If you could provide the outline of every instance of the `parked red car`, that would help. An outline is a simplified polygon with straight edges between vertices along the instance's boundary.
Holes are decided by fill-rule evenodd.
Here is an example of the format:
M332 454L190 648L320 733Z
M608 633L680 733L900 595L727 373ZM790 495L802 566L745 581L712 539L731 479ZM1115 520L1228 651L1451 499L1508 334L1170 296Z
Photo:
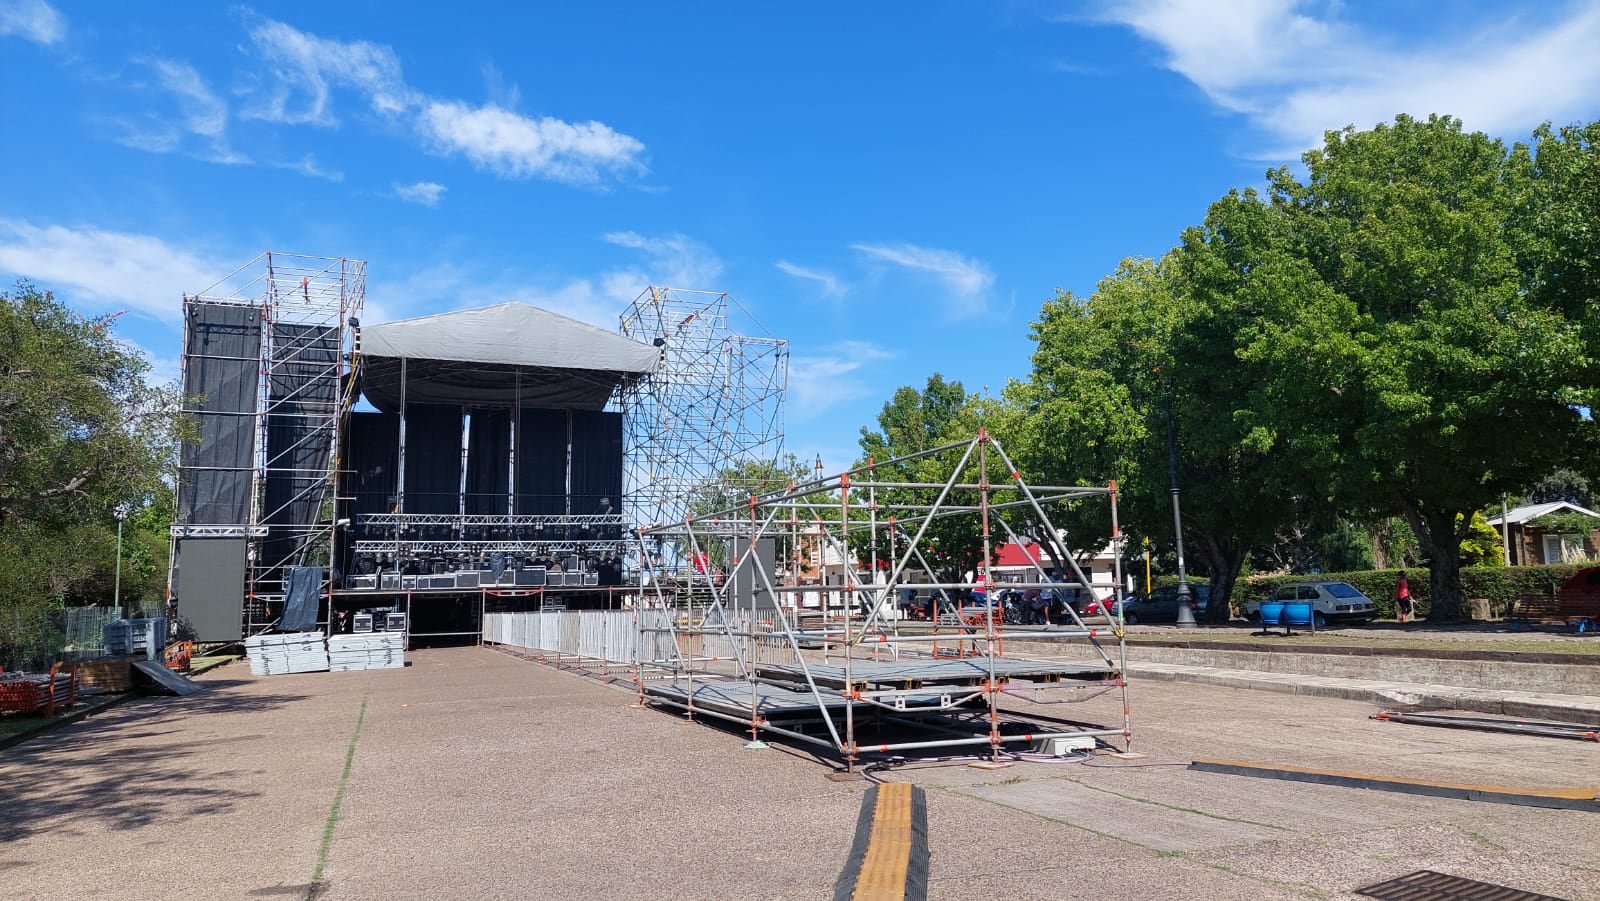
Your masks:
M1593 631L1600 627L1600 567L1590 567L1578 571L1556 591L1557 613L1580 632Z

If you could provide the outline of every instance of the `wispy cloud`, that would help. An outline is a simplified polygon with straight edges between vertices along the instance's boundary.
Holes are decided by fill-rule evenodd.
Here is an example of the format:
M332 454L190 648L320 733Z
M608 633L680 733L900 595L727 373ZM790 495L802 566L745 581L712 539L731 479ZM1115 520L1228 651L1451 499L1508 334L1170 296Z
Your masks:
M271 76L263 88L253 92L255 102L246 108L244 116L278 123L334 126L339 123L332 110L331 91L334 86L354 88L366 96L375 112L397 114L416 104L419 100L403 81L401 63L391 47L364 41L340 41L322 38L271 19L250 17L254 20L248 32L254 48L267 65Z
M986 295L994 282L994 275L984 263L949 250L924 247L907 243L876 244L856 243L851 248L873 259L932 276L946 288L950 295L949 313L957 318L982 314L986 308Z
M616 330L620 313L649 285L696 288L712 286L724 268L721 260L709 247L682 234L648 236L627 230L602 236L605 242L642 255L643 262L621 261L589 276L554 279L517 271L489 271L452 261L428 265L391 281L380 274L369 280L368 295L382 306L376 307L369 300L368 319L383 322L383 316L402 317L509 301L524 301L609 330Z
M419 181L408 185L396 184L393 189L397 198L405 201L431 207L436 206L447 190L446 186L433 182Z
M649 285L678 288L714 290L724 270L723 261L709 247L680 233L674 233L658 236L647 236L631 231L612 232L603 236L606 242L622 247L643 252L647 262L642 266L630 266L606 272L601 281L608 295L621 300L631 300Z
M823 349L822 353L814 355L793 355L790 360L786 417L793 422L802 423L815 419L838 405L866 395L871 389L862 371L872 364L894 358L895 354L887 349L866 341L852 340L837 343Z
M69 298L101 304L107 309L121 305L172 325L181 321L182 293L202 291L233 268L155 236L94 228L53 225L39 226L23 220L0 219L0 271L32 280L42 288L52 289Z
M67 30L67 22L60 12L42 0L0 0L0 36L14 35L47 46L56 44L64 40Z
M640 158L645 146L636 139L595 121L572 123L550 117L533 118L492 104L475 107L459 101L430 101L417 117L418 129L430 149L442 155L461 155L478 167L508 178L542 177L569 183L596 183L603 174L631 174L644 170Z
M163 87L174 95L183 115L185 127L192 133L218 139L225 134L228 121L228 107L210 88L194 67L184 62L155 58L149 63Z
M340 170L326 168L310 153L297 160L288 160L268 163L269 167L296 172L307 177L316 178L336 183L342 182L345 174Z
M831 298L842 297L846 292L846 287L840 279L831 272L798 265L784 260L780 260L775 263L776 268L792 277L815 282L819 285L823 296Z
M1352 124L1365 128L1403 114L1446 113L1461 117L1468 127L1496 133L1524 131L1546 119L1563 120L1592 113L1593 99L1600 87L1600 6L1590 3L1545 6L1521 16L1497 12L1474 31L1447 39L1403 40L1339 18L1340 5L1299 0L1258 0L1220 5L1206 0L1121 0L1105 8L1102 21L1125 26L1164 49L1167 67L1190 80L1221 108L1244 116L1276 142L1263 156L1288 156L1321 143L1322 132Z
M186 62L158 58L137 61L150 68L159 89L172 97L177 107L177 114L151 112L140 118L116 120L123 133L115 139L119 144L154 153L182 152L205 161L229 165L249 164L251 159L231 147L228 139L229 109L227 102L218 95L194 67Z
M463 158L479 169L511 179L541 178L573 184L598 184L606 178L643 173L643 142L597 121L571 122L550 116L530 117L513 109L519 95L515 88L506 88L493 68L490 87L498 100L479 105L452 98L431 97L406 83L399 57L390 46L364 41L338 41L302 31L288 24L252 15L250 39L268 69L257 78L245 116L276 123L336 127L340 121L334 108L335 89L351 90L362 96L375 113L407 123L417 141L429 152L442 156Z

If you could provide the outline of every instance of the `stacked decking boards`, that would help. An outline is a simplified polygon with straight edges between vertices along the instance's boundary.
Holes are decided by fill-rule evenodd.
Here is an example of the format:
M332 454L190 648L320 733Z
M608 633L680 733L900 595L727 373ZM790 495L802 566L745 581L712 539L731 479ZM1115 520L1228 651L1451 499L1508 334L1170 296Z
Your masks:
M251 673L255 675L269 675L325 671L329 669L329 657L323 634L318 631L252 636L245 641Z
M331 636L327 641L329 670L337 671L404 667L405 634L400 632L373 632Z

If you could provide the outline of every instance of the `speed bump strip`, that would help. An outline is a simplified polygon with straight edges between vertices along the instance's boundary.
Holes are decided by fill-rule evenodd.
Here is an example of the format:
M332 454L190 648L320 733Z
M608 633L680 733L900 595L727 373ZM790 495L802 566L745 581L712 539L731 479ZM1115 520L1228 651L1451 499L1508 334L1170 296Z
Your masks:
M835 888L834 901L922 901L926 898L929 856L927 842L926 797L922 788L905 783L883 783L872 787L865 793L851 851Z
M1515 805L1600 812L1600 799L1595 788L1528 788L1433 781L1393 776L1325 770L1236 760L1202 759L1193 761L1188 768L1198 771L1296 781Z

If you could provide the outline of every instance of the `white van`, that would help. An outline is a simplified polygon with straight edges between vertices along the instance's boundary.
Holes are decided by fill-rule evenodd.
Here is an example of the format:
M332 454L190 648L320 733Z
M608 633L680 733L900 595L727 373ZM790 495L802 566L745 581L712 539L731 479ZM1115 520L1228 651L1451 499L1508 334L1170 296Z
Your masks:
M1275 602L1311 601L1315 628L1325 628L1328 623L1343 623L1366 624L1376 619L1377 613L1373 601L1347 582L1325 582L1293 583L1279 586L1270 598ZM1251 622L1260 624L1260 601L1250 601L1244 610Z

